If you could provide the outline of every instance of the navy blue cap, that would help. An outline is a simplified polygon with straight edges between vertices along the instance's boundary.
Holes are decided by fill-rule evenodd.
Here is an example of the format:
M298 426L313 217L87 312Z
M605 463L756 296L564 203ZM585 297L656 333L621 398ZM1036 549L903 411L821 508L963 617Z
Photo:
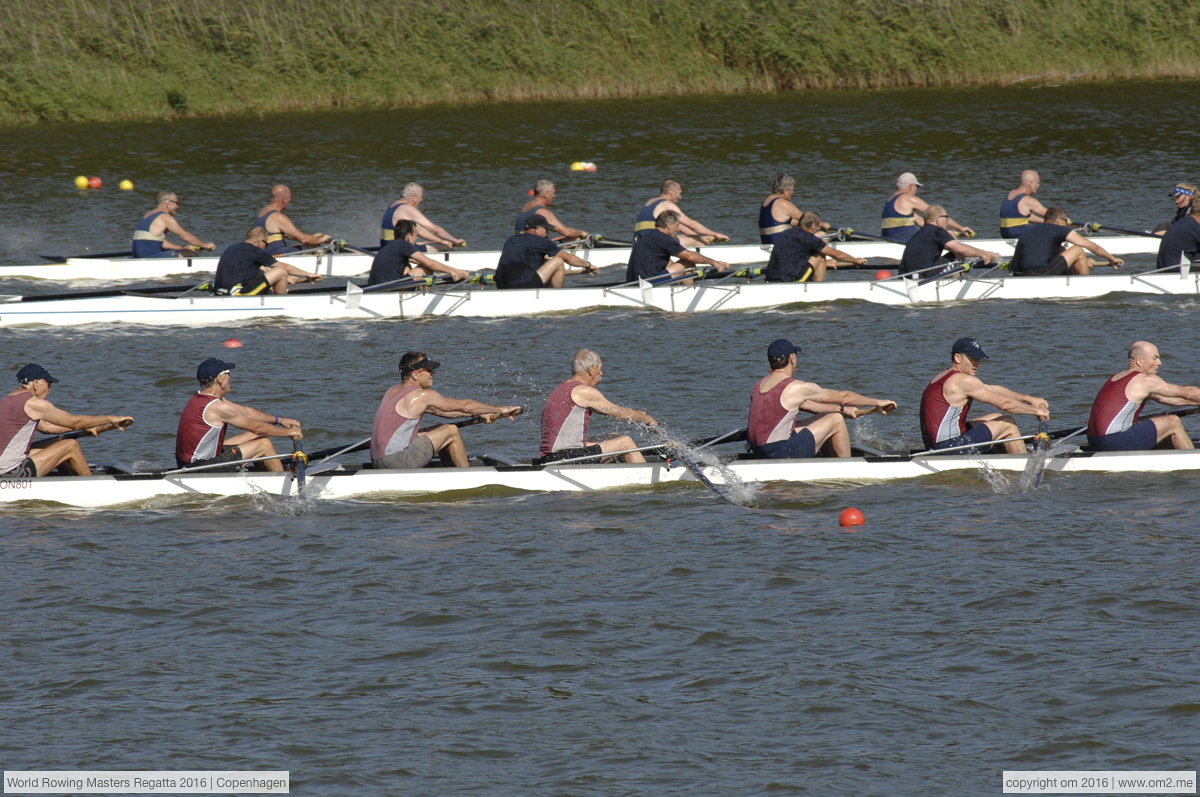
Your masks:
M974 359L990 359L983 350L980 345L974 338L964 337L957 340L953 345L952 350L952 354L963 353Z
M52 384L60 381L53 377L45 368L38 364L34 363L29 363L20 369L17 373L16 378L20 384L25 384L39 379L43 379Z
M208 358L200 364L197 370L197 378L199 382L204 383L210 382L216 379L221 373L235 368L235 364L225 362L217 358Z
M533 215L528 217L525 222L525 229L528 230L538 227L542 227L549 228L549 223L544 217L538 214Z
M795 346L787 339L780 338L773 341L768 348L768 357L773 358L785 358L794 353L798 353L802 351L801 347Z
M407 366L403 365L399 365L399 371L403 376L407 376L416 371L425 370L432 372L439 368L441 364L439 361L433 361L426 357L418 361Z

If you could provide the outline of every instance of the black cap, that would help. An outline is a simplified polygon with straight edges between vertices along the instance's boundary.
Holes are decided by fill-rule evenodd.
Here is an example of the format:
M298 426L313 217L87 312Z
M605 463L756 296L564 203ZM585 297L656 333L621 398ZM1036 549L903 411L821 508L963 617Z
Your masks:
M527 218L524 224L525 229L528 230L540 227L549 228L549 223L544 217L538 214L534 214Z
M52 384L60 381L53 377L45 368L38 364L34 363L29 363L23 367L17 372L16 377L20 384L25 384L39 379L43 379Z
M952 354L963 353L974 359L990 359L983 350L980 345L974 338L964 337L957 340L953 345L952 350Z
M439 368L441 364L440 362L431 360L426 357L419 361L406 366L402 364L399 367L399 371L403 376L407 376L416 371L421 370L426 370L432 372Z
M231 370L235 368L235 364L225 362L217 358L208 358L200 364L197 370L197 378L199 382L204 383L210 382L214 380L223 372Z
M768 348L768 357L781 359L789 356L794 353L798 353L802 351L801 347L793 345L789 340L781 338L773 341Z

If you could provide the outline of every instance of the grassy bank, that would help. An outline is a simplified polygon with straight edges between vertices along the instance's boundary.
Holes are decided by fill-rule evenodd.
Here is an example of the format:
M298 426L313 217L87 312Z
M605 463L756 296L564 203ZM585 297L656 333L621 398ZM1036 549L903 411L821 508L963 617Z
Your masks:
M159 117L252 110L473 101L628 96L658 93L1006 82L1031 77L1200 76L1200 5L1183 0L807 0L398 0L61 0L53 6L31 0L9 0L0 10L0 123Z

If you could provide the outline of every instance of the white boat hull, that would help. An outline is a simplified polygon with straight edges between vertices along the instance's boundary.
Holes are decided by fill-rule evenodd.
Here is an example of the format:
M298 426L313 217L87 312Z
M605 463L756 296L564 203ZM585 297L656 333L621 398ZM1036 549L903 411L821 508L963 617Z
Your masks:
M481 490L495 488L529 492L585 492L643 488L678 482L696 482L695 476L679 464L653 463L596 465L584 464L550 465L542 469L497 467L450 469L435 467L403 471L372 470L326 471L306 480L306 497L326 499L378 499ZM297 487L292 473L139 475L16 479L0 476L0 504L32 501L49 502L87 508L98 508L201 496L247 496L258 494L294 499ZM963 457L946 455L929 457L866 458L791 460L739 460L726 463L728 477L719 468L707 468L704 473L717 484L786 482L799 483L858 483L917 478L940 473L988 468L1006 472L1022 472L1031 455L998 455ZM1157 451L1065 455L1051 458L1045 470L1068 473L1096 472L1153 473L1200 470L1200 454L1196 451Z
M206 254L180 258L120 259L69 259L62 264L0 265L0 278L29 278L60 281L87 280L94 279L107 281L161 279L169 276L210 274L216 269L217 255ZM323 254L282 256L281 260L327 277L354 277L370 272L372 256L353 253ZM764 263L769 257L771 246L749 245L716 245L694 249L712 258L733 264ZM430 253L430 257L459 269L472 272L496 267L500 253L496 251L452 251L443 253ZM1098 236L1097 241L1115 256L1157 253L1160 239L1137 236ZM900 259L904 244L868 241L832 242L833 247L858 257ZM580 257L601 267L627 264L630 250L623 247L602 247L591 249L581 248L576 252ZM1014 242L1006 239L971 240L972 245L987 251L995 251L1003 258L1011 258Z
M0 297L0 327L30 325L73 326L92 323L126 323L193 326L222 325L267 318L284 318L308 321L396 319L424 316L504 317L579 312L596 308L648 309L679 313L758 310L792 304L850 300L897 306L995 299L1089 299L1120 292L1161 296L1190 296L1200 293L1200 273L1168 272L1143 276L1120 272L1085 276L1053 277L946 278L918 286L911 280L832 279L822 283L764 283L760 281L701 282L693 286L673 285L642 289L589 287L508 291L468 287L399 292L268 295L247 297L215 296L195 292L177 299L153 294L21 302L19 297Z

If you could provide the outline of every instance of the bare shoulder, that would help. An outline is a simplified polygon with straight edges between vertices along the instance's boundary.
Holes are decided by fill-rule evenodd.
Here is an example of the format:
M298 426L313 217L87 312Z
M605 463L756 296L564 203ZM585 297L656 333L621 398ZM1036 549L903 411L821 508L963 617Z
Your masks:
M583 405L595 404L606 401L602 393L596 387L583 384L579 384L571 390L571 398L576 404Z

